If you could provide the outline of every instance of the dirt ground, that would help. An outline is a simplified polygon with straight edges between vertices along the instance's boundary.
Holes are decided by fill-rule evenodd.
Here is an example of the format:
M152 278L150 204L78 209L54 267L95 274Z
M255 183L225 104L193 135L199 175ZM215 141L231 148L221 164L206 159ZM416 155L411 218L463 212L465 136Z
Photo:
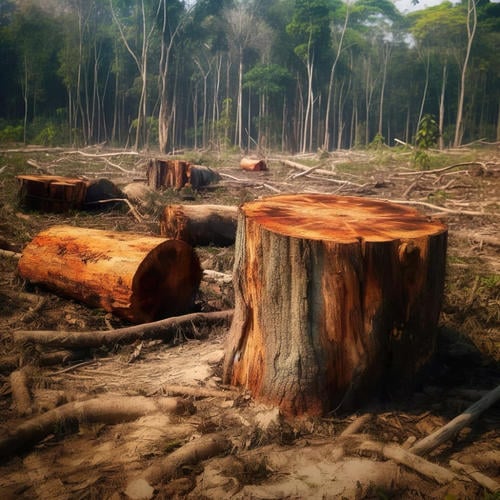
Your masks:
M144 160L153 154L104 156L112 151L92 149L81 151L10 148L0 151L0 250L8 250L0 255L0 498L83 499L160 498L337 498L342 499L383 498L499 498L500 470L500 404L495 404L424 457L431 468L416 471L414 465L390 454L392 449L403 450L443 426L500 384L500 180L499 145L478 144L455 150L431 153L432 170L417 173L410 150L347 151L285 158L309 168L321 164L321 170L308 172L284 163L279 155L267 155L268 172L243 172L237 156L190 153L182 157L220 172L220 181L197 192L188 189L128 195L142 218L137 220L126 205L108 211L55 214L27 210L19 206L16 175L43 171L61 175L108 178L121 187L133 183L138 186L145 175ZM255 403L249 395L221 386L221 367L228 324L196 328L191 334L180 332L168 341L153 340L67 353L53 365L45 347L30 344L18 346L11 333L21 330L57 330L70 332L117 329L128 324L102 310L90 308L22 280L18 275L16 254L40 231L57 223L157 235L160 211L168 203L203 203L236 204L279 192L321 192L366 196L412 203L423 213L442 219L449 227L446 285L436 353L419 387L404 400L385 401L352 414L338 410L321 418L284 419L277 410ZM203 279L196 304L202 312L233 308L232 283ZM197 251L203 268L231 275L235 248L199 247ZM35 439L15 448L26 436L27 423L41 415L53 414L55 408L80 408L73 418L56 417L56 425L40 425ZM26 375L30 407L23 410L15 403L12 381ZM105 415L106 402L112 402L112 416L88 417L78 404L96 404ZM132 420L115 416L123 406L129 415L132 404L137 414ZM173 412L160 409L174 398L183 400ZM209 443L205 452L184 453L205 440ZM149 480L160 463L162 481ZM458 472L457 462L469 467L469 473Z

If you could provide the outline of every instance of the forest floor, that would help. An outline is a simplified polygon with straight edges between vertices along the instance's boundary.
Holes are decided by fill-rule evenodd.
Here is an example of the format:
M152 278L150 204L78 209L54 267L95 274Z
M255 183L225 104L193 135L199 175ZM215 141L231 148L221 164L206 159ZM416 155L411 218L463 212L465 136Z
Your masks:
M322 165L320 173L292 168L280 155L267 155L268 172L246 172L239 169L239 156L192 153L180 157L212 168L222 174L220 181L195 193L184 191L145 192L133 202L142 219L134 218L128 207L102 212L74 211L62 214L27 211L19 208L16 175L45 171L60 175L108 178L120 187L145 177L144 160L154 154L101 156L108 151L30 148L0 150L0 249L18 253L41 229L60 224L158 235L158 217L168 203L213 203L234 205L278 192L323 192L413 202L419 211L443 220L449 227L448 257L444 300L435 355L422 384L404 400L387 401L352 414L338 410L322 418L285 419L275 410L255 403L249 395L221 386L221 364L228 325L197 328L192 336L179 334L167 342L158 340L94 349L65 358L57 365L49 364L46 348L35 345L18 346L11 335L17 330L57 330L69 332L116 329L128 325L114 316L57 295L19 278L16 257L8 252L0 256L0 498L60 499L181 498L500 498L494 491L500 483L500 406L498 402L425 456L424 469L401 458L411 445L440 428L500 384L500 169L498 145L479 144L458 149L431 153L431 170L417 172L409 149L384 149L286 157L307 167ZM197 301L202 312L233 308L232 283L203 280ZM231 275L235 248L199 247L197 251L203 268ZM181 395L183 411L168 412L148 407ZM25 376L29 407L22 410L12 389ZM54 416L54 408L68 409L71 419L55 413L55 421L35 420L41 415ZM86 401L98 405L102 419L77 404ZM149 487L155 469L163 479ZM139 414L130 421L118 415ZM105 413L108 401L112 401L111 415ZM457 462L469 469L459 473ZM38 423L34 435L29 423Z

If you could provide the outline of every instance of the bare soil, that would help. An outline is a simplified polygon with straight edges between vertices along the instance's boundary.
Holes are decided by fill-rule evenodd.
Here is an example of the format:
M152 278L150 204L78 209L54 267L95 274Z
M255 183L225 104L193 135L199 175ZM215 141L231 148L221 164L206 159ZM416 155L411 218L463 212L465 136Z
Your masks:
M191 190L152 192L143 189L129 198L141 216L140 222L124 204L105 211L75 211L59 214L31 211L19 206L16 175L45 171L60 175L108 178L120 187L133 183L138 187L145 175L142 166L148 155L101 156L111 151L85 150L85 155L71 150L11 149L0 150L0 249L18 253L41 230L57 223L158 235L159 213L168 202L236 204L278 192L321 192L367 196L412 203L425 214L442 219L449 227L447 278L436 353L418 388L404 400L389 400L348 415L340 409L322 418L284 419L275 409L256 404L249 395L221 386L220 370L228 324L215 328L199 327L190 334L180 333L167 342L155 340L88 350L56 365L43 366L47 349L36 345L16 346L11 337L15 330L54 330L67 331L106 330L128 325L102 310L96 310L23 281L18 275L16 256L0 254L0 442L30 419L70 402L99 398L144 396L156 400L175 393L188 401L190 410L176 415L154 412L128 422L102 423L80 419L79 425L59 425L24 451L0 458L0 498L83 499L116 499L132 497L129 481L188 443L212 434L226 438L232 443L225 453L205 460L178 464L173 474L150 490L144 484L138 496L163 498L500 498L469 475L457 472L450 481L440 481L373 452L361 451L366 440L407 447L444 425L500 383L500 198L499 145L481 145L431 154L432 170L417 172L411 150L343 151L321 156L283 157L264 155L270 170L263 172L240 171L238 156L188 153L181 158L212 167L222 175L220 181L197 192ZM500 404L495 404L452 438L426 455L428 461L452 471L453 460L468 465L500 484ZM203 279L197 302L200 311L226 310L233 306L232 284ZM202 267L231 275L234 248L197 247ZM28 375L31 407L22 417L14 401L10 374L23 368ZM339 435L363 413L368 413L361 428L349 437ZM320 169L308 173L281 162L285 159ZM193 396L188 389L220 391Z

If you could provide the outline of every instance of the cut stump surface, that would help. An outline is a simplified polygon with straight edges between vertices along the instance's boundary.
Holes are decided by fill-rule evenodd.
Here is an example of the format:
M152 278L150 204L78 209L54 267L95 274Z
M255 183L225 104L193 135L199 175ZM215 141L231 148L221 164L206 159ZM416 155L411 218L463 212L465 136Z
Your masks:
M244 386L258 399L278 406L287 414L323 414L338 408L358 407L380 395L394 395L411 387L416 375L432 354L443 291L447 236L447 228L440 222L431 220L410 208L375 199L314 194L296 194L271 197L244 204L240 209L235 254L235 313L226 347L224 378L226 383Z
M201 280L202 272L197 255L190 245L182 241L129 233L80 228L69 226L54 226L37 235L26 247L19 262L19 271L22 277L34 283L42 284L63 295L71 297L92 306L101 308L135 323L143 323L190 312Z

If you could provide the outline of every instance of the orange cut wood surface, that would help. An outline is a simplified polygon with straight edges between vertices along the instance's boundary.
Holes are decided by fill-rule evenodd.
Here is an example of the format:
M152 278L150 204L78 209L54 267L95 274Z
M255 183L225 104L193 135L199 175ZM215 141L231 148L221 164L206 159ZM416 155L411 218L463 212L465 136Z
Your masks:
M245 216L270 231L283 235L307 239L336 241L343 244L360 240L375 242L391 241L396 239L417 238L442 232L447 229L441 222L429 219L414 209L386 201L360 197L300 193L302 194L279 195L243 204L242 209Z

